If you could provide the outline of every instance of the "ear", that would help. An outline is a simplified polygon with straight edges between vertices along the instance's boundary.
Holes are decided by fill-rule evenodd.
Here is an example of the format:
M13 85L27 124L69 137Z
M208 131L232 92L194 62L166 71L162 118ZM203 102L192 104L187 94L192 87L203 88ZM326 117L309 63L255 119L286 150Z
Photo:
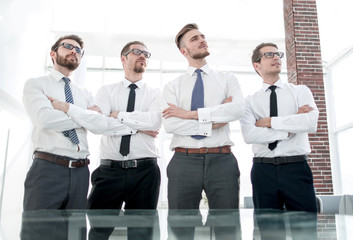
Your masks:
M50 56L54 64L56 62L55 57L56 59L56 55L57 53L53 51L51 51L50 54Z
M187 52L185 48L183 47L178 50L182 53L182 55L186 56Z
M254 68L257 72L259 68L259 63L258 62L254 62L253 65Z
M125 65L126 57L125 56L121 56L121 60L123 67Z

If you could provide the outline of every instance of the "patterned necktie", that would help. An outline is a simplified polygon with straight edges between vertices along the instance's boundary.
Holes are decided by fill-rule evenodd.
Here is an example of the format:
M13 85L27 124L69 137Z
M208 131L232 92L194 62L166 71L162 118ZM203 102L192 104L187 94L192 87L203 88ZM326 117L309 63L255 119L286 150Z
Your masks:
M202 70L200 69L196 69L195 72L197 73L197 77L193 90L192 94L191 107L191 111L196 110L199 108L203 108L204 106L204 89L203 82L201 74ZM204 138L207 136L199 135L192 135L191 137L196 139L199 140Z
M134 111L135 101L135 90L137 87L137 85L135 84L131 84L129 85L130 91L128 100L127 111L127 112L131 112ZM121 155L126 156L129 154L130 147L130 143L131 135L124 135L126 136L122 136L120 148L120 151Z
M274 85L273 85L268 88L271 90L270 99L270 117L277 116L278 116L277 107L277 98L275 90L278 87ZM268 147L271 151L276 148L278 140L269 144Z
M70 86L70 79L65 77L63 79L64 83L65 81L65 86L64 91L65 89L65 94L66 102L73 104L74 104L73 98ZM74 144L79 144L79 140L77 135L75 129L73 129L69 130L63 131L64 136L69 138Z

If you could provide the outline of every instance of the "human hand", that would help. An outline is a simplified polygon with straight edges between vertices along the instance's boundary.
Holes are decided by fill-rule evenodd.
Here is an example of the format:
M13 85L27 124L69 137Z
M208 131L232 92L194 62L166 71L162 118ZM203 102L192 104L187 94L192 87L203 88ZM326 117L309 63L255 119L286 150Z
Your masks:
M111 112L109 116L110 117L116 118L116 120L120 111L113 111L115 112Z
M305 105L301 106L298 110L297 114L307 113L313 110L314 110L314 108L309 106L310 105Z
M176 117L184 119L198 119L197 111L188 111L176 106L176 105L169 103L167 104L170 106L162 111L162 116L166 119L172 117Z
M139 133L141 133L154 137L152 138L156 138L159 133L158 129L157 131L155 131L149 130L151 131L138 130Z
M212 123L212 129L217 129L223 127L227 125L227 123Z
M47 96L47 97L50 101L52 106L53 106L54 109L65 112L66 114L69 109L69 103L65 102L62 102L54 98Z
M100 108L96 105L91 105L93 106L88 107L88 110L90 110L98 112L98 113L102 114L102 112Z
M264 127L271 128L271 117L267 117L256 121L255 125L257 126L255 127Z
M228 103L232 102L232 96L229 97L221 104Z

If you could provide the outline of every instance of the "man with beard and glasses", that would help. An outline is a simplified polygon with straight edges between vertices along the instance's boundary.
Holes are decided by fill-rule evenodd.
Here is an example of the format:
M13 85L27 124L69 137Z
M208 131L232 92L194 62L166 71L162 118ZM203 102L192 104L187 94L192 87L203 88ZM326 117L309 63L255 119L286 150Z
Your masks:
M187 60L189 65L187 72L165 86L163 94L164 99L163 124L166 132L174 134L169 148L175 152L167 168L168 184L168 203L170 209L198 209L203 191L207 194L209 209L239 209L239 178L240 174L237 161L231 150L233 143L230 138L229 122L240 119L244 112L244 98L239 83L232 73L211 70L205 59L209 54L207 42L204 35L199 30L197 24L186 24L176 36L175 41L180 51Z
M27 174L25 182L24 202L23 205L24 211L42 209L86 209L87 195L89 183L88 155L87 134L86 130L70 118L67 114L53 109L51 102L46 96L50 96L63 101L69 101L82 108L95 110L99 110L94 104L93 96L87 91L78 87L70 81L69 77L72 73L79 65L84 54L83 47L83 42L80 37L73 35L60 37L51 48L50 56L53 62L54 68L50 74L45 76L29 79L25 84L23 92L23 99L24 105L33 125L32 137L33 145L33 162Z

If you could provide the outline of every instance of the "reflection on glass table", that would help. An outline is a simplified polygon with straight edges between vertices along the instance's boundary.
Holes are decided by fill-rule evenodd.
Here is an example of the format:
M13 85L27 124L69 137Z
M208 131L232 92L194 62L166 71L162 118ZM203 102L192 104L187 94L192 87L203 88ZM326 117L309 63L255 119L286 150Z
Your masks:
M92 240L103 239L113 240L118 239L127 239L131 240L148 239L241 239L308 239L312 240L319 239L351 239L347 236L352 236L353 215L318 214L303 212L289 212L273 210L255 210L251 209L229 210L163 210L127 210L123 211L113 210L73 210L69 211L51 210L30 211L22 213L22 226L18 231L18 238L13 238L7 231L5 224L1 220L0 231L0 238L5 240L10 239L47 239L51 240L58 239L88 239Z

